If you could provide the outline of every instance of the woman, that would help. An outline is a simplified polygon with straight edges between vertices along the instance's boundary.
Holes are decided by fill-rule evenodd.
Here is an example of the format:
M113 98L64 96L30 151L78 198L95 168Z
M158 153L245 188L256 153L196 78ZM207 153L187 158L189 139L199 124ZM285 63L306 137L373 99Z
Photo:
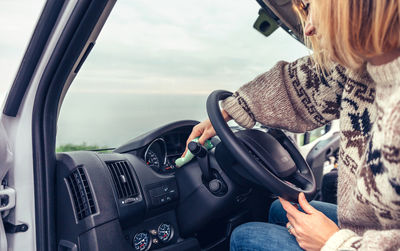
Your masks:
M303 58L291 63L280 62L273 68L242 87L232 96L223 101L223 115L226 120L233 119L242 126L251 128L256 122L297 132L302 132L316 128L340 117L341 137L339 157L338 198L337 214L335 206L318 203L308 203L303 194L298 197L302 211L283 199L271 206L269 220L276 224L258 223L248 223L238 227L233 233L231 239L231 250L271 250L275 249L288 250L400 250L400 0L312 0L308 1L294 0L295 5L304 21L304 31L314 51L314 58ZM200 143L216 134L209 121L205 121L194 127L188 141L200 135Z

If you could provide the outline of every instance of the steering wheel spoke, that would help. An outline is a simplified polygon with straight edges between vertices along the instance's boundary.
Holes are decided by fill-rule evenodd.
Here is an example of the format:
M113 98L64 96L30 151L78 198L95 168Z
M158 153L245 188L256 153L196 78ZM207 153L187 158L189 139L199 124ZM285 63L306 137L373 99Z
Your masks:
M295 186L300 189L305 190L308 188L306 187L312 186L313 182L308 176L302 173L298 170L293 174L294 175L289 176L286 180Z

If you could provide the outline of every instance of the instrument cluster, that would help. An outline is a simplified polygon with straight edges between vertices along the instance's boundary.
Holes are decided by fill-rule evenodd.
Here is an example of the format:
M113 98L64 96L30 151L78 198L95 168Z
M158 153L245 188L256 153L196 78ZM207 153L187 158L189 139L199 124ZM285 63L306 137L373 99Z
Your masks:
M152 168L155 171L162 174L174 172L176 168L177 168L174 161L182 155L185 149L186 145L186 135L178 134L165 135L167 136L157 138L150 143L147 147L144 154L144 160L148 166Z

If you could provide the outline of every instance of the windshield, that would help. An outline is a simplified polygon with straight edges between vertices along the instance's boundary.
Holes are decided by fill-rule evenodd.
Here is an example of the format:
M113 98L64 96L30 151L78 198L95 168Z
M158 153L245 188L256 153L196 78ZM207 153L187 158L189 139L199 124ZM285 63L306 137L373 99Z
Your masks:
M190 0L152 1L143 0L118 0L99 37L96 44L69 90L62 105L58 122L57 145L59 151L116 147L141 134L173 121L187 119L202 121L207 118L205 104L208 95L212 90L223 89L234 91L259 74L267 70L280 60L291 61L308 54L307 49L280 29L267 39L252 27L260 7L256 1L230 1L228 6L224 0L206 0L201 2Z

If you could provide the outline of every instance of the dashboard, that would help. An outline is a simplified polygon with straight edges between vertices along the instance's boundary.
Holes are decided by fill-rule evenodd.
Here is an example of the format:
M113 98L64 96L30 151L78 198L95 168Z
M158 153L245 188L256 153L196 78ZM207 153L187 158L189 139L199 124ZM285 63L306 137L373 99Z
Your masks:
M61 243L60 250L83 250L87 251L112 250L130 251L169 250L189 251L207 247L203 250L226 250L230 234L235 226L254 219L250 210L259 207L267 212L259 203L274 198L270 192L256 188L245 168L240 164L225 145L216 136L211 140L214 148L198 156L182 168L176 168L174 162L185 151L186 141L197 121L184 120L165 125L137 137L110 152L81 151L60 153L56 154L56 193L57 243ZM236 136L243 141L247 139L247 144L270 137L274 131L247 130L236 132Z
M110 152L81 151L58 153L56 157L57 164L56 173L56 196L57 242L62 250L80 250L91 251L108 250L131 251L163 251L178 250L182 251L207 250L227 250L230 234L235 226L251 220L250 211L264 195L260 193L249 203L250 198L254 195L252 185L241 176L244 169L233 157L224 144L215 136L211 141L215 147L186 164L183 168L176 168L174 162L185 150L187 138L198 121L184 120L162 126L137 137Z
M107 246L99 250L135 250L139 251L156 250L171 247L175 250L197 250L198 242L192 238L182 238L176 211L178 202L182 196L179 191L177 182L175 160L181 156L185 149L187 139L193 127L198 121L179 121L156 129L150 132L135 138L110 153L100 153L88 151L82 151L62 153L57 154L57 213L59 241L71 243L80 243L80 247L98 242L102 235L114 239L112 247ZM121 240L115 244L117 239Z

